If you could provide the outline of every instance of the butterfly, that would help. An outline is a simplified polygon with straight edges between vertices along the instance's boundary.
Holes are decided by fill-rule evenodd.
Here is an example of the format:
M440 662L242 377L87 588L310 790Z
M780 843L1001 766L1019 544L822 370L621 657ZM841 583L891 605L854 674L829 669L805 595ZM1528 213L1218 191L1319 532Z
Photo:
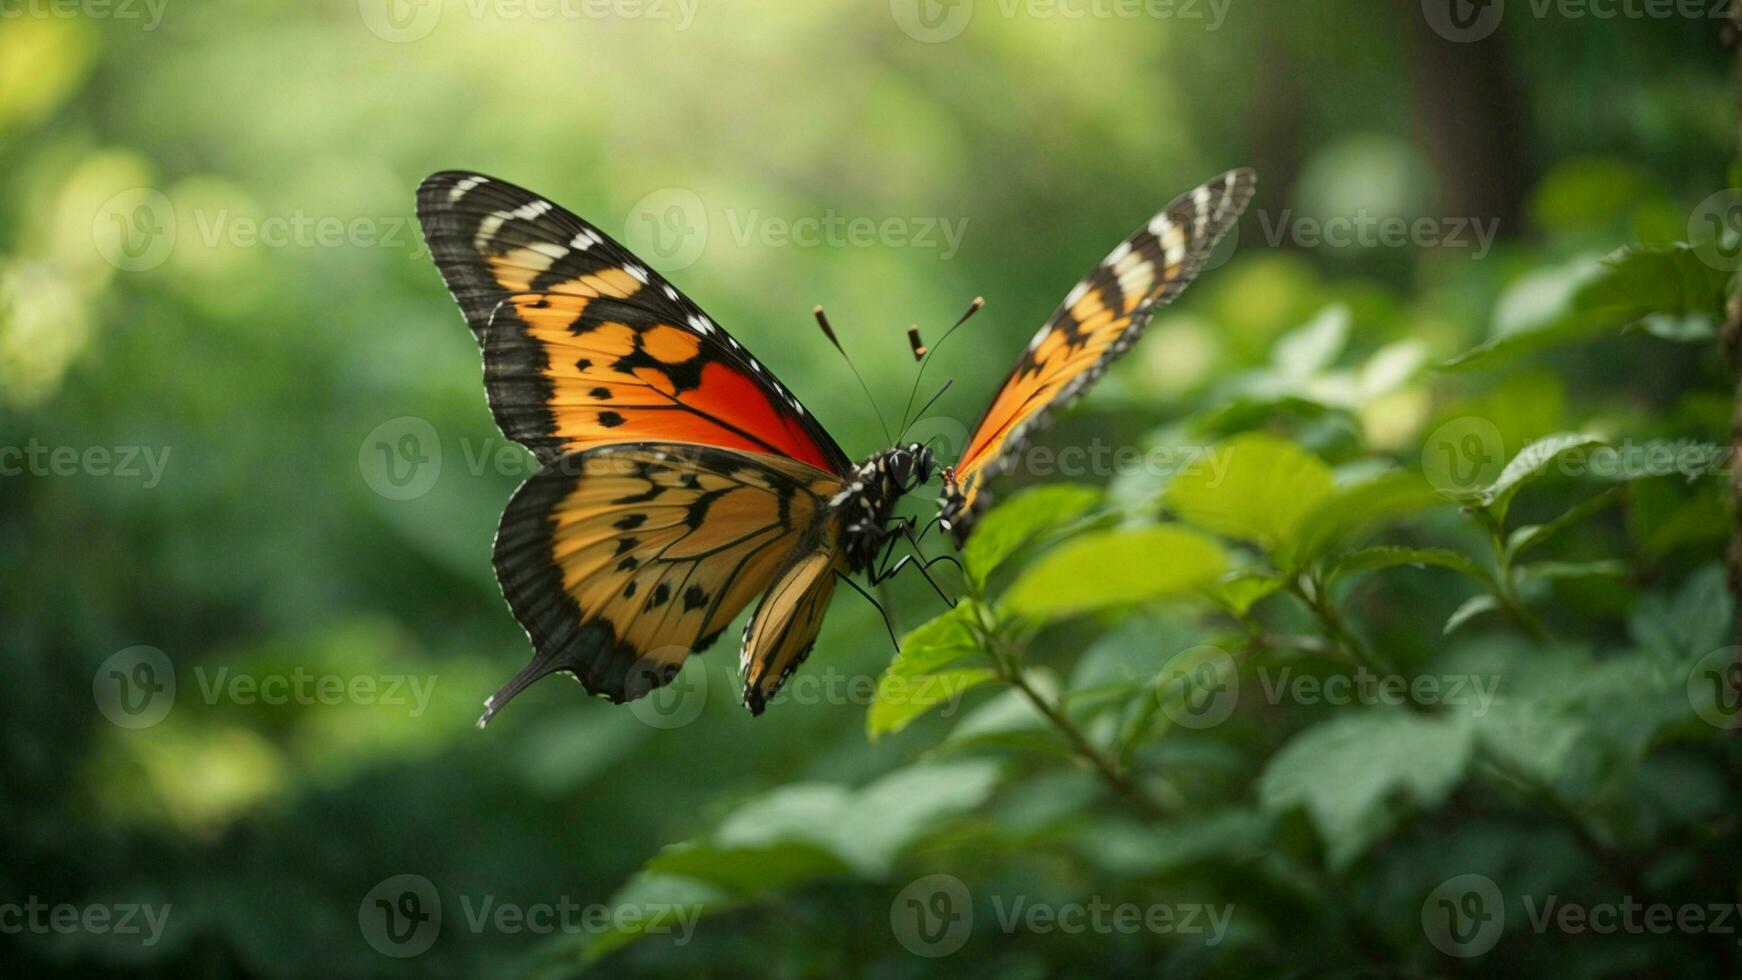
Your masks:
M689 655L706 649L760 595L743 629L740 650L744 705L759 715L813 647L838 579L869 571L911 525L893 516L900 499L932 481L937 462L924 444L894 445L855 464L795 396L735 339L667 280L598 228L536 194L483 174L448 170L421 183L416 208L430 253L481 347L487 401L502 432L531 450L541 467L509 499L495 539L492 559L505 599L535 649L531 661L486 701L480 727L525 687L552 673L569 672L592 694L621 704L670 682ZM1133 344L1151 315L1192 281L1253 196L1254 173L1232 170L1183 195L1123 241L1076 286L1034 335L975 427L958 461L943 469L939 520L960 548L991 501L986 482L1007 468L1050 413L1075 399Z

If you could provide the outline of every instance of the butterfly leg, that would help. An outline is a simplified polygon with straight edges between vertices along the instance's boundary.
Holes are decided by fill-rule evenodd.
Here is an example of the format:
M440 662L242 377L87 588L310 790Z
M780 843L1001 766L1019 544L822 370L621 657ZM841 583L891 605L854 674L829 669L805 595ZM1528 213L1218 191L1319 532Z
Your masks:
M846 575L836 572L837 576L848 584L876 608L880 614L888 632L889 636L897 654L900 652L900 645L894 625L885 607L872 595Z

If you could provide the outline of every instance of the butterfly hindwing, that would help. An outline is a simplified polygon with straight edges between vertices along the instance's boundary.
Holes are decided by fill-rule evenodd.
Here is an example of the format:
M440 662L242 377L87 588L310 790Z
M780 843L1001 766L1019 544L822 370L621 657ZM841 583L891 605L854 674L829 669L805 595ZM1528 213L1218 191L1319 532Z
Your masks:
M831 473L846 473L851 466L836 443L795 398L748 351L675 288L610 237L565 209L511 184L474 173L444 172L428 178L418 190L419 216L433 257L485 352L486 385L492 409L505 434L528 446L544 461L593 447L635 442L688 442L787 456Z
M975 518L991 501L983 486L990 475L1012 463L1031 433L1046 422L1050 411L1069 403L1104 373L1108 366L1134 343L1155 309L1176 297L1195 278L1218 241L1232 228L1255 192L1255 173L1241 168L1222 175L1181 196L1126 239L1072 289L1031 340L982 417L946 483L943 516L958 544L965 540Z
M502 517L493 559L508 604L536 648L532 663L486 702L485 720L533 680L557 671L571 671L590 692L616 702L630 701L669 681L690 653L704 650L747 605L797 559L801 542L808 554L833 545L824 502L842 488L834 476L782 457L683 444L636 444L568 454L548 464L519 488Z
M807 658L816 639L835 586L836 556L826 547L801 548L778 573L744 629L740 666L745 678L744 701L753 714L760 714L795 669Z

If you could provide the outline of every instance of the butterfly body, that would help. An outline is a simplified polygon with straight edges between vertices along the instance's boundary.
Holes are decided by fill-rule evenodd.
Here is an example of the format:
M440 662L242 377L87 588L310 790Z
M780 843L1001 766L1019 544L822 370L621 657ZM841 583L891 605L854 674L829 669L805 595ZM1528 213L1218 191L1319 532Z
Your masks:
M418 214L432 255L481 347L488 402L502 432L531 449L541 468L516 491L502 516L492 556L505 599L533 643L534 659L487 701L481 725L527 685L551 673L569 672L590 692L615 702L629 701L671 681L688 657L707 649L754 600L740 646L745 705L758 714L812 649L838 579L864 573L880 580L879 558L913 527L895 514L901 498L930 482L937 462L923 444L896 445L854 464L817 420L750 352L672 285L599 229L532 192L480 174L449 171L430 176L418 189ZM1183 196L1121 244L1077 286L1034 336L954 464L944 469L940 521L961 545L988 504L987 479L1011 466L1026 439L1131 346L1151 312L1185 288L1252 195L1250 171L1232 171Z

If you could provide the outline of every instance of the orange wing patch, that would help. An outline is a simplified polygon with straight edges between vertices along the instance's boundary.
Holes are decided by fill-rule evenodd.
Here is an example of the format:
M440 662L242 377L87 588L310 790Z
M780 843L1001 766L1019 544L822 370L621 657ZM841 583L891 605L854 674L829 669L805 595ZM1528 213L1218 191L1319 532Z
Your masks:
M508 296L485 332L485 384L492 410L504 432L546 458L604 445L646 441L685 442L785 456L827 473L835 469L828 450L814 439L776 392L731 362L710 357L695 331L637 317L617 299L564 292Z
M1255 175L1248 169L1228 172L1180 197L1112 251L1093 271L1075 286L1032 339L977 426L959 462L945 474L943 517L959 545L964 542L978 512L991 503L983 484L995 471L1010 466L1031 433L1046 422L1049 412L1070 402L1102 375L1110 364L1134 343L1156 308L1171 301L1194 279L1217 242L1232 228L1254 193Z
M533 661L486 702L485 721L531 682L556 671L571 671L589 691L617 702L632 700L670 681L689 654L705 649L743 608L788 566L799 544L827 539L825 499L842 488L835 478L784 458L692 446L652 444L594 450L563 457L527 481L508 504L498 533L494 561L508 603L536 647Z
M566 452L637 441L684 441L786 456L834 474L848 474L852 465L825 430L755 358L686 297L616 241L573 214L519 187L478 174L445 171L429 178L419 187L418 213L431 254L485 352L486 382L495 414L506 435L528 445L546 462Z

